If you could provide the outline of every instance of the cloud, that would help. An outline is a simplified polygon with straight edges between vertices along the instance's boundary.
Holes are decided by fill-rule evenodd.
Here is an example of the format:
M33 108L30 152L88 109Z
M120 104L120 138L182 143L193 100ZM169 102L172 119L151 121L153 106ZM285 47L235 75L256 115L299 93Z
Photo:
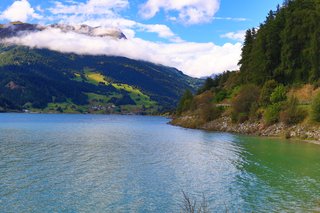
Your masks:
M144 31L159 34L157 35L161 38L169 39L170 41L177 42L183 42L183 40L175 34L172 31L168 26L159 24L153 24L155 25L149 24L150 25L138 23L136 25L140 30Z
M70 53L96 55L103 55L122 56L138 60L143 60L165 65L175 67L181 70L186 74L196 77L208 76L214 73L220 73L226 70L231 70L238 69L237 64L240 58L241 50L241 43L233 44L228 43L222 46L219 46L212 43L194 43L190 42L172 43L163 43L146 41L138 38L134 38L126 40L119 40L96 37L92 37L75 33L64 33L57 29L50 28L44 31L32 33L21 37L17 37L4 40L4 42L28 46L34 48L45 48L66 53Z
M140 11L141 16L147 19L154 17L161 9L164 9L167 13L172 12L176 12L179 14L176 16L169 15L169 20L176 20L189 25L210 22L213 18L213 17L218 10L220 5L220 0L185 0L181 1L163 0L149 0L141 6Z
M18 0L20 1L16 1L4 11L1 13L0 18L1 19L5 19L11 21L20 21L25 22L30 19L41 19L42 17L41 15L37 14L30 4L27 0Z
M92 18L86 19L84 16L84 19L74 19L74 20L69 17L69 19L65 18L68 24L74 25L81 24L86 24L90 26L96 26L111 27L120 29L125 33L127 37L132 38L135 36L135 31L153 33L157 34L158 37L166 39L173 42L182 42L183 40L172 31L167 25L159 24L144 24L131 20L123 18L118 17L112 18Z
M86 3L69 1L71 2L68 4L63 4L62 2L56 1L55 3L55 7L49 9L52 14L65 14L86 15L102 15L100 14L109 15L114 15L114 11L126 8L130 5L129 4L128 0L88 0Z
M58 20L63 20L64 25L65 23L73 25L82 24L86 24L92 26L102 26L118 28L125 32L126 35L131 38L135 36L135 31L146 32L151 33L155 33L161 38L167 39L174 42L182 42L182 39L174 33L172 31L168 26L161 24L144 24L131 20L123 18L119 15L117 11L128 7L130 3L126 0L88 0L86 3L72 2L68 4L65 4L59 1L57 1L53 4L56 5L48 10L54 15L50 18Z
M234 32L230 32L222 35L219 37L223 38L227 38L233 40L240 41L238 42L243 42L244 40L246 31L245 30L241 30L241 31Z
M64 33L57 29L50 28L44 31L31 33L31 34L5 40L5 42L10 42L15 44L28 46L34 48L45 48L66 53L70 53L96 55L105 55L122 56L138 60L143 60L178 68L186 74L197 77L208 76L214 73L218 73L228 70L233 70L238 69L238 63L241 53L241 43L232 44L230 43L220 46L211 42L203 43L185 42L166 25L160 24L145 24L124 18L120 15L120 11L129 7L129 0L86 0L86 2L79 2L71 0L61 1L55 1L53 7L44 9L39 6L34 10L27 0L17 0L0 15L0 19L7 19L13 21L17 20L26 21L29 19L41 19L40 22L57 22L74 25L81 24L86 24L92 26L101 26L119 28L128 38L128 40L119 40L96 37L91 37L75 33ZM195 24L208 22L215 19L221 19L243 21L242 19L213 17L219 8L220 0L186 0L182 1L160 0L148 0L140 9L140 13L146 18L150 18L156 15L160 10L164 10L168 19L186 24ZM135 37L136 32L156 33L161 39L167 39L170 43L148 41ZM241 41L239 32L221 35L234 40ZM45 17L41 17L38 13L42 14L46 11L49 12Z

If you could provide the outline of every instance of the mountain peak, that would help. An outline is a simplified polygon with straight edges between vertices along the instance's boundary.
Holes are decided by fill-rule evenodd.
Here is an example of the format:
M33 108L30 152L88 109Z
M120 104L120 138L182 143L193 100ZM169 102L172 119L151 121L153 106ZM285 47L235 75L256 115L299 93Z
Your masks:
M109 37L119 39L127 39L126 37L120 29L114 28L107 28L99 26L97 27L92 27L88 25L83 24L79 25L72 25L58 24L54 24L49 26L52 28L56 28L61 30L64 32L73 32L81 34L88 35L94 37Z
M0 39L8 38L21 35L22 34L27 34L33 32L37 32L45 30L52 28L59 29L63 32L68 33L66 32L71 32L85 35L93 37L104 37L116 39L128 39L121 30L116 28L109 28L98 26L100 27L93 27L84 24L80 25L53 24L47 26L43 26L35 24L24 23L19 21L14 21L16 22L12 22L5 24L0 24Z

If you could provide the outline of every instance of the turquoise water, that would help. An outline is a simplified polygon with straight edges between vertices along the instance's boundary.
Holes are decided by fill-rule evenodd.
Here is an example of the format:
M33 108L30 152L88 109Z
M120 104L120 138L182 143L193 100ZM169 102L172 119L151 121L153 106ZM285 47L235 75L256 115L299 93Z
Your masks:
M200 200L203 193L207 199L211 212L225 212L226 208L231 212L312 212L320 210L320 146L309 144L271 139L238 136L224 133L211 133L203 131L185 129L168 125L168 119L155 117L100 115L51 115L29 114L0 114L0 212L179 212L182 199L182 190L188 193L192 198Z

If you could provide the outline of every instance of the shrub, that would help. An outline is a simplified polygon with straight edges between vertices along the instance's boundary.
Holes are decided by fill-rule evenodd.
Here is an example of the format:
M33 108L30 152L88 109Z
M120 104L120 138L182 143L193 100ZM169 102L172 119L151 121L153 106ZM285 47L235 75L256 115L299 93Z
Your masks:
M282 85L280 85L276 87L272 93L270 97L271 104L272 103L278 103L286 100L287 98L286 94L286 90L284 86Z
M217 104L218 103L222 101L228 97L228 93L224 90L219 91L216 95L215 94L214 100Z
M181 114L181 113L186 111L190 109L193 101L193 95L190 90L186 90L181 99L180 100L180 101L177 107L177 114Z
M279 116L282 106L282 104L280 103L277 103L273 104L267 107L267 108L264 114L264 120L267 125L270 125L275 123L279 121Z
M207 78L203 86L198 90L197 94L200 94L206 91L212 89L210 88L217 87L218 85L218 83L213 79L209 77L210 78Z
M240 90L238 94L233 98L232 103L232 120L238 122L242 122L248 119L249 115L251 109L253 104L257 102L258 99L260 94L259 89L257 86L253 85L244 85Z
M259 108L259 104L256 102L252 104L249 114L249 119L255 121L253 120L258 120L262 118L262 116L261 112Z
M243 123L249 119L248 113L239 113L237 117L237 121L240 123Z
M259 98L259 102L262 106L266 106L270 104L271 104L270 99L270 97L273 92L278 85L278 83L274 80L268 80L264 85L261 90L261 93Z
M195 106L195 108L199 108L203 105L209 104L210 103L211 105L213 97L213 92L211 91L207 91L197 96L196 95L193 101Z
M320 91L315 97L312 103L311 108L311 118L313 121L320 122Z
M293 125L302 122L305 118L307 114L305 110L299 108L298 105L298 99L295 97L293 96L289 98L289 99L285 106L285 110L280 113L280 121L288 125Z
M201 120L205 123L213 120L218 118L221 115L222 111L221 109L216 107L215 105L209 103L201 106L199 110L199 116Z

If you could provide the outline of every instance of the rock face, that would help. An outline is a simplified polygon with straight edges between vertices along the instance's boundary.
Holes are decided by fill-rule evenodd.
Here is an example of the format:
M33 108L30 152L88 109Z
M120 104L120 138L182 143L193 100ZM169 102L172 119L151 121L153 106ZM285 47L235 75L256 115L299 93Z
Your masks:
M64 32L73 32L90 36L95 37L109 37L117 39L127 39L125 35L118 29L114 28L92 27L87 25L79 25L73 26L69 25L57 24L53 24L55 25L51 25L48 27L60 29Z
M31 24L19 22L10 22L12 23L4 24L0 25L0 39L8 38L18 36L29 33L34 32L42 31L50 28L59 29L63 32L67 33L68 32L72 32L76 33L90 36L95 37L107 37L117 39L127 39L125 35L121 32L121 30L115 28L93 27L86 25L79 25L71 26L73 25L55 24L47 26L42 26L34 24Z
M273 136L277 137L282 136L287 138L291 138L310 139L316 141L320 143L320 130L319 126L309 124L300 124L291 126L287 126L283 123L279 123L269 126L264 125L262 121L257 121L253 122L249 121L239 124L231 122L231 118L227 117L222 117L207 123L194 126L190 126L190 124L194 124L194 122L197 118L189 115L176 118L172 120L171 124L188 128L195 128L210 131L228 132L241 134L263 136Z

